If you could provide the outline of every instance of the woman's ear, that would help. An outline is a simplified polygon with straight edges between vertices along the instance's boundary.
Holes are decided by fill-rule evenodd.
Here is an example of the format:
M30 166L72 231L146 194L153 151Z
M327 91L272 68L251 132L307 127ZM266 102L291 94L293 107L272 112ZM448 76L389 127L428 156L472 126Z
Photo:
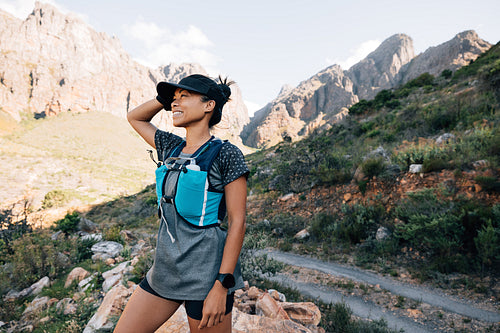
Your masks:
M214 100L210 100L205 103L205 110L203 111L208 112L212 112L214 110L215 106L215 104L216 104Z

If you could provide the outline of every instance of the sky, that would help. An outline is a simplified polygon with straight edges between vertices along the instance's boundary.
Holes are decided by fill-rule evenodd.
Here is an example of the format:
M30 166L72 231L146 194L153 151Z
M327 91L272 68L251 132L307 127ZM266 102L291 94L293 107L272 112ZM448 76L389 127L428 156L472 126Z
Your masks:
M416 54L453 38L458 32L474 29L480 37L493 44L500 42L500 0L431 0L408 1L366 0L306 0L256 0L248 1L226 0L200 0L182 1L160 0L46 0L65 13L75 13L96 30L118 38L127 52L138 62L153 68L171 63L199 62L213 77L221 74L235 80L239 85L248 108L252 112L274 99L284 84L295 86L330 65L338 64L347 69L370 53L384 40L397 33L404 33L412 38ZM0 0L0 8L24 20L34 8L34 0Z

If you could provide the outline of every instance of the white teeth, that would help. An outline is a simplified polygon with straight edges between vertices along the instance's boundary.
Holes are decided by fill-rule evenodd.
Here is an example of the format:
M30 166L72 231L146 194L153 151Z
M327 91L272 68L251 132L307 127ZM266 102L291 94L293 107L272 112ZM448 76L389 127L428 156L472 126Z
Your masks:
M173 114L175 116L180 115L183 113L180 111L174 111Z

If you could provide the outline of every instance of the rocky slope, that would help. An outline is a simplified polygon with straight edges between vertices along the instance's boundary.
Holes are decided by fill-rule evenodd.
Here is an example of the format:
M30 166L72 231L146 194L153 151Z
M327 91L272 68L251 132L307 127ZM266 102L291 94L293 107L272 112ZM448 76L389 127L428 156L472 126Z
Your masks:
M454 71L476 59L478 55L484 52L490 48L491 44L479 38L475 31L471 30L459 33L451 40L434 47L431 47L421 54L412 59L412 61L403 66L398 74L397 82L403 83L415 78L424 72L428 72L433 75L440 75L443 70L448 69Z
M154 96L156 83L163 80L176 81L189 74L206 72L201 66L194 64L171 65L156 69L151 69L136 63L122 47L118 39L96 31L72 14L64 15L51 5L37 3L34 10L24 21L16 18L0 10L0 41L2 50L0 54L0 110L8 114L16 120L20 120L23 113L40 117L56 115L61 112L79 112L93 110L109 112L123 118L131 108ZM230 135L238 135L244 123L248 122L248 113L244 105L238 87L233 87L233 100L226 109L227 116L221 126L233 131Z
M301 83L295 88L286 94L282 94L263 108L259 110L242 132L243 142L247 145L255 147L268 147L282 141L284 137L298 138L307 134L312 130L326 123L331 123L343 117L347 112L345 108L352 105L361 99L371 99L381 90L391 88L403 83L425 72L429 72L434 75L439 74L445 69L455 70L475 59L480 54L487 50L491 45L478 37L474 31L464 31L451 40L436 47L433 47L415 58L412 39L408 36L403 34L397 34L384 41L378 48L357 64L345 71L337 65L329 67Z

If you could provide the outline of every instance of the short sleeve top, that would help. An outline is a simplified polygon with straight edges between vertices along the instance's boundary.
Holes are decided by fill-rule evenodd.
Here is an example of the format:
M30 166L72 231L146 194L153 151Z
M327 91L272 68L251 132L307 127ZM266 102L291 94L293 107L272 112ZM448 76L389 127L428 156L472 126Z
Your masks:
M249 171L242 153L240 149L227 141L222 147L220 152L214 161L211 169L209 173L209 182L214 188L220 191L228 184L242 176L248 177ZM161 130L157 130L155 134L155 144L159 159L164 160L171 152L176 147L183 142L182 138L174 134Z

